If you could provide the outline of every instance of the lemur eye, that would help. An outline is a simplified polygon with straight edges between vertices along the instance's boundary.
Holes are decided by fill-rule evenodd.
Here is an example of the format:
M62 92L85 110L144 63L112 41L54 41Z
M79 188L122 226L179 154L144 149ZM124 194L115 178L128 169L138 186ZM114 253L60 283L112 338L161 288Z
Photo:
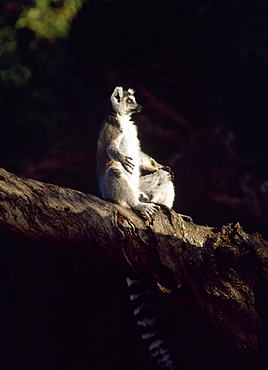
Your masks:
M127 100L128 105L129 104L133 103L133 100L129 98Z

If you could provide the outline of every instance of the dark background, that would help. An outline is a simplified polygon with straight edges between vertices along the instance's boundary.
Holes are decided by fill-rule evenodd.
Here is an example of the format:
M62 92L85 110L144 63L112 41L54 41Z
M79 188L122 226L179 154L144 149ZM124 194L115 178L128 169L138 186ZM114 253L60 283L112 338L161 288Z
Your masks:
M267 237L267 213L258 205L267 201L268 152L267 147L267 109L268 17L266 1L198 1L118 0L114 1L88 0L73 22L68 39L55 41L39 40L36 47L30 47L35 35L27 29L18 30L18 47L15 57L0 56L0 70L17 63L26 67L32 76L25 82L1 78L0 83L0 115L1 121L0 152L1 166L17 174L99 195L95 173L95 151L99 127L104 117L108 99L115 86L135 87L137 100L145 107L137 119L143 149L162 163L173 166L176 177L176 211L192 216L197 223L217 226L230 222L241 222L249 232L258 231ZM130 309L123 273L104 263L93 258L8 236L2 234L0 254L1 270L0 291L1 369L84 369L101 370L122 369L135 370L152 368L136 331ZM181 369L268 369L266 330L267 326L266 299L260 294L262 282L256 288L257 305L263 320L259 354L241 354L215 331L191 297L177 314L172 308L172 299L168 297L157 297L157 307L164 331ZM185 132L177 124L151 105L142 92L142 85L175 113L184 118L195 133ZM246 200L258 198L256 209L245 202L242 207L234 207L232 203L215 200L211 194L220 187L229 200L244 199L245 194L251 193ZM16 8L8 7L9 1L3 1L1 5L6 24L13 28L18 15Z

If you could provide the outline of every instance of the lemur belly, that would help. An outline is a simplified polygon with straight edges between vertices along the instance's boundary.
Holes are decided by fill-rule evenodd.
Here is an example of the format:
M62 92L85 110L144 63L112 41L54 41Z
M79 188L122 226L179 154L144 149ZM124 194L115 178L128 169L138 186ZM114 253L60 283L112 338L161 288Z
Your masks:
M123 136L121 144L122 146L122 150L125 155L131 157L134 165L135 166L131 174L123 169L127 177L131 179L132 184L136 186L137 190L139 187L139 180L140 172L139 168L140 164L140 155L139 148L140 146L139 141L137 137L137 132L136 128L132 122L127 122L124 126Z

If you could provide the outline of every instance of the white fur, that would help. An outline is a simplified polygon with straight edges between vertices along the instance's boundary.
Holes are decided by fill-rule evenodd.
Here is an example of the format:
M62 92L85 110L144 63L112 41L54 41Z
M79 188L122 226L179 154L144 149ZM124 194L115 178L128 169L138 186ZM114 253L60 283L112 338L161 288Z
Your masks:
M140 160L140 145L139 141L137 137L137 129L133 122L131 121L129 116L125 115L118 117L121 126L123 131L120 146L122 153L123 154L132 158L134 165L133 173L131 174L122 168L122 169L126 175L131 181L135 187L135 188L138 193L139 186L140 168L139 170Z
M154 202L166 205L172 207L174 196L174 188L171 179L170 173L161 165L141 151L136 127L131 119L131 115L135 112L140 112L141 106L137 104L134 95L134 90L123 91L123 88L118 86L114 90L110 99L112 105L112 109L108 118L104 123L98 143L98 154L97 158L98 176L99 185L103 198L117 203L126 208L132 208L143 212L147 218L151 218L158 209ZM140 171L140 167L154 173L146 176L141 176Z

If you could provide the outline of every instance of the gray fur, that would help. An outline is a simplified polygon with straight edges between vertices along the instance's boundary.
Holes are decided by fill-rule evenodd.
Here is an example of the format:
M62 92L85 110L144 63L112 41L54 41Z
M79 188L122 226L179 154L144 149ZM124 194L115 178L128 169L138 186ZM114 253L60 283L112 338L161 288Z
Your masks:
M131 208L143 212L147 218L151 218L159 207L153 202L172 207L174 199L174 189L171 172L169 168L163 166L141 151L140 144L137 134L137 128L131 120L131 114L140 112L142 107L136 102L133 89L129 89L124 92L122 87L116 87L111 96L107 116L102 126L98 142L97 153L97 170L99 187L103 198L118 204L126 208ZM145 170L151 173L145 176L141 176L141 170Z

